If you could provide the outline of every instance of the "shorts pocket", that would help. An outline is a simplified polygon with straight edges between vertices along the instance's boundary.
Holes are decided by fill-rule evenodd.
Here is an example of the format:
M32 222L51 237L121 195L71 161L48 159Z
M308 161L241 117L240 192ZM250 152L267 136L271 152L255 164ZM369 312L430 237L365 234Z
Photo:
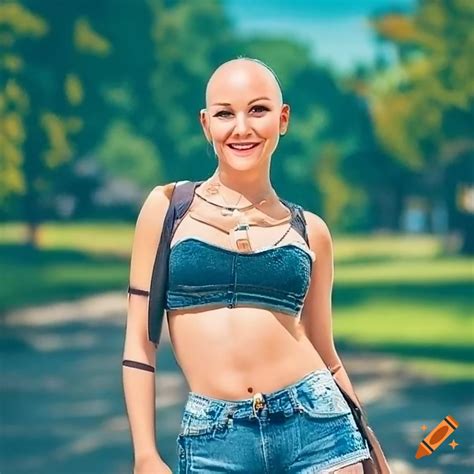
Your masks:
M298 398L301 411L308 416L314 418L327 418L351 414L351 410L347 402L338 388L335 382L332 378L324 378L320 379L312 379L298 389Z
M215 417L214 414L203 412L199 414L187 412L185 412L182 421L178 437L186 437L190 436L194 437L210 435L219 428L223 429L227 426L220 426Z

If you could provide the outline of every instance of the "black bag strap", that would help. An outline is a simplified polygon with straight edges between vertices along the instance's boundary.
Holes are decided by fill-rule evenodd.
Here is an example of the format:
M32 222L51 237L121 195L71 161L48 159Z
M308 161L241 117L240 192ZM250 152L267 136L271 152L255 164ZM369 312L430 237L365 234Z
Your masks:
M153 267L148 310L148 339L157 345L161 337L162 325L165 311L166 293L168 280L170 245L175 231L193 201L195 189L205 181L179 181L174 185L168 209L163 224L162 232ZM280 201L288 207L292 213L291 224L295 229L305 240L309 247L306 223L302 207L280 197Z
M190 181L179 181L174 185L168 209L164 220L159 244L156 255L152 273L148 310L148 339L157 345L161 337L162 326L165 309L166 290L168 285L168 278L170 243L178 222L182 218L189 207L192 201L196 184Z
M280 199L286 206L290 208L293 213L292 220L292 225L295 229L305 240L305 241L309 247L309 239L306 224L306 220L304 216L304 212L303 207L299 205L286 200L282 198Z

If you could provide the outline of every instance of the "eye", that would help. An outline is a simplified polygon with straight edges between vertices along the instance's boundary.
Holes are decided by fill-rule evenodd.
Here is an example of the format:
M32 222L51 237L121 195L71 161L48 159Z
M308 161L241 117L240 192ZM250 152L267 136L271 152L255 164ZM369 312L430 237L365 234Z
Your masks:
M256 112L259 113L266 111L270 111L269 110L266 106L260 105L256 105L251 108L251 110L258 109L260 109ZM217 117L222 116L227 116L227 114L231 114L231 112L227 111L220 111L213 116Z
M252 108L254 109L261 109L261 111L268 111L270 110L266 107L262 105L257 105Z
M217 113L213 116L217 117L224 116L224 114L230 114L230 112L226 111L221 111Z

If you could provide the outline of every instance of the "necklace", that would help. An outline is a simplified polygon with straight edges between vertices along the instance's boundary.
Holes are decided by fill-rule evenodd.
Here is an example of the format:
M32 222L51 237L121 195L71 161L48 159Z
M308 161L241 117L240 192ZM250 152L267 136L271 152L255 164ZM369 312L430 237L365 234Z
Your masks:
M252 204L238 209L237 205L240 201L242 197L242 193L241 192L237 202L234 206L230 206L220 191L221 182L212 182L209 187L214 195L217 188L217 194L219 194L226 205L227 206L219 206L221 209L221 215L224 216L231 217L237 220L237 225L234 226L229 233L230 242L232 246L242 252L251 252L252 250L249 233L249 229L250 225L248 217L244 212L256 207L256 204ZM259 206L266 201L266 197L271 193L267 193L258 203ZM216 204L211 202L211 204L217 205Z
M215 207L220 208L220 215L226 219L230 219L230 228L224 224L224 227L220 227L216 222L212 224L217 228L228 233L232 248L237 249L242 252L253 252L250 240L249 231L250 226L256 224L246 212L257 208L257 205L261 205L267 201L267 196L273 192L271 191L268 193L257 203L238 208L237 206L243 196L241 192L237 202L234 206L230 206L220 191L221 182L215 181L207 184L206 195L214 195L219 194L226 205L221 205L207 199L196 191L194 192L199 198ZM292 214L289 210L289 216L274 222L273 225L291 220ZM191 217L203 221L195 212ZM290 226L282 237L277 243L285 236L291 227L291 222ZM266 224L265 219L260 219L262 224Z
M226 216L240 216L238 215L242 213L241 212L237 207L237 206L240 201L242 197L242 194L240 194L239 198L235 205L231 207L229 207L229 206L223 195L220 191L220 186L218 186L218 193L224 201L227 206L221 209L221 215Z
M234 211L243 212L251 209L256 207L256 204L252 204L245 206L239 208L234 206L229 206L217 188L218 184L217 185L213 184L212 186L216 186L216 188L211 188L207 190L207 194L220 194L226 204L225 206L219 204L209 200L196 191L195 190L195 195L204 201L216 207L223 209L221 212L221 215L234 216L238 214L230 211ZM260 205L267 200L263 199L257 203ZM242 193L237 203L241 200Z

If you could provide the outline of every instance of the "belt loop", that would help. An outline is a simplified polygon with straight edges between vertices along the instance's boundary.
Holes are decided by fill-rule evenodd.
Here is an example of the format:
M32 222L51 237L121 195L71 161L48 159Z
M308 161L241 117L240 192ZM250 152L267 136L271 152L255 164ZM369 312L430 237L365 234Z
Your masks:
M297 389L294 387L290 387L288 392L291 404L292 404L294 412L301 412L304 410L303 409L298 399L297 393Z
M233 427L234 417L235 408L231 408L227 411L226 418L227 426L228 428L232 428Z

